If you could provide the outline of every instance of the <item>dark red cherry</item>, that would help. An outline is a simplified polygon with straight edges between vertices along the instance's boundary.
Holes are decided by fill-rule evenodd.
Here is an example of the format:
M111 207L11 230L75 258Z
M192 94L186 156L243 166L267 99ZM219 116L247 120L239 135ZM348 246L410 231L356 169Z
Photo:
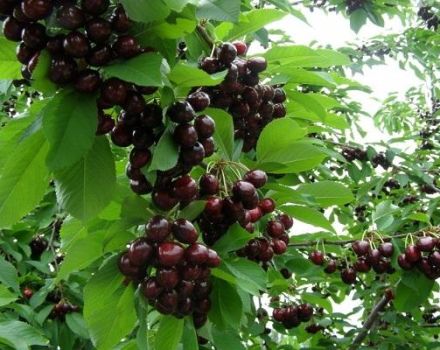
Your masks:
M283 308L275 308L273 311L273 318L278 322L283 322L285 318L285 309Z
M217 217L222 214L223 205L223 200L217 197L211 197L209 198L208 198L206 203L204 212L210 217Z
M372 266L376 264L380 261L381 255L380 251L377 249L371 249L368 253L366 257L367 262Z
M153 248L148 242L145 238L139 238L132 242L128 251L127 256L131 264L135 266L142 266L148 263L153 253Z
M134 57L140 53L141 52L141 48L136 38L130 35L125 35L118 37L118 38L112 47L114 51L118 57L128 59Z
M207 281L200 281L195 284L193 295L194 297L194 299L199 300L209 297L209 293L210 294L212 289L212 285L211 282Z
M57 35L49 38L46 44L46 49L54 56L62 55L64 51L63 47L63 43L65 36L63 35Z
M389 261L385 259L380 259L377 264L372 265L374 271L379 274L387 272L391 266Z
M252 223L254 223L258 221L263 215L262 210L257 206L256 208L249 210L250 215L250 219Z
M430 263L431 264L436 267L440 267L440 252L438 251L434 251L429 255L428 259Z
M157 270L156 274L156 278L159 285L167 290L170 290L176 287L180 280L179 274L177 270L173 268L161 268Z
M180 315L184 316L189 315L193 312L193 303L190 297L182 297L179 292L179 301L177 309L177 313Z
M331 259L327 262L327 265L324 270L325 273L330 274L335 272L337 268L337 264L335 260Z
M19 62L25 65L29 63L30 59L33 57L36 52L35 50L28 47L23 43L22 43L18 46L17 47L16 56Z
M181 101L183 102L176 102L168 109L167 114L172 121L178 123L187 123L192 121L196 116L194 110L190 104L190 103L186 101Z
M193 292L194 288L195 285L193 281L182 280L180 282L176 288L176 290L178 294L180 299L191 297Z
M400 254L398 257L398 263L401 268L405 270L411 270L413 267L413 263L407 260L406 255L404 254Z
M3 23L3 34L8 40L17 42L21 40L22 38L22 32L24 28L24 24L19 22L15 18L11 17L8 17Z
M196 91L188 96L187 100L190 104L196 113L202 111L208 107L209 107L210 103L210 98L208 94L204 92L200 91Z
M72 82L75 77L77 70L77 65L75 61L69 57L60 57L52 59L51 64L49 70L49 76L50 80L56 84L63 85Z
M152 157L151 152L147 149L141 149L133 148L129 155L130 163L136 168L141 168L148 164Z
M279 237L285 232L285 228L283 224L279 221L275 220L271 220L267 222L266 230L268 235L274 238L278 238Z
M166 211L170 210L175 206L177 205L178 201L175 197L174 197L168 192L164 190L160 190L153 192L153 197L152 195L153 202L157 207L161 209Z
M324 263L324 255L321 251L315 250L309 254L309 259L316 265L323 265Z
M207 314L209 311L211 307L211 303L209 299L207 298L205 299L198 300L195 302L194 309L198 312Z
M246 173L243 179L253 184L255 188L260 188L264 186L267 182L268 178L266 173L264 171L260 170L251 170Z
M110 37L112 33L111 23L101 18L93 18L86 23L85 27L87 36L89 40L95 43L100 44L105 43Z
M191 166L195 166L201 163L203 160L205 156L205 151L203 146L200 142L196 142L196 144L190 148L186 148L181 150L181 159L185 166L186 165Z
M195 128L200 139L206 139L210 137L214 134L215 128L215 124L214 120L210 117L206 115L201 115L196 118L194 124Z
M199 279L202 273L202 268L196 265L190 265L186 264L181 267L181 274L183 279L186 280L190 281L194 281Z
M356 281L356 271L352 268L346 268L341 271L341 278L344 283L349 284L354 284Z
M194 243L186 249L185 254L185 258L188 263L199 265L207 262L209 257L209 252L207 247L203 245L198 243Z
M274 201L270 198L266 198L262 200L261 200L258 206L259 206L264 215L270 213L274 211L276 206Z
M79 28L83 26L85 22L85 18L84 14L81 9L71 4L67 4L60 7L57 12L57 21L59 25L63 28L70 30L74 30Z
M185 219L181 218L176 220L175 220L172 225L172 232L174 236L179 242L187 244L192 244L196 242L198 238L198 233L193 224L189 221Z
M247 67L251 72L255 73L259 73L267 69L267 62L265 58L261 57L254 57L247 60Z
M115 78L110 78L103 83L101 91L101 95L104 100L115 105L123 105L127 97L128 89L127 84L119 79Z
M209 74L212 74L220 70L220 63L217 58L211 57L207 57L203 59L200 65L200 68Z
M127 97L124 104L124 109L127 114L138 114L140 115L144 110L146 106L146 103L144 99L143 95L137 92L130 91L129 93L128 91Z
M197 184L195 180L189 175L185 175L180 177L173 182L172 188L173 194L179 201L185 201L190 200L196 196L198 192Z
M131 145L132 141L132 131L128 127L121 123L120 123L115 126L111 132L111 139L114 144L120 147L127 147Z
M242 202L234 202L232 198L228 197L223 200L223 213L225 214L225 218L230 222L240 221L244 218L245 213Z
M42 24L38 23L33 23L22 30L21 38L24 44L30 48L34 49L39 50L45 47L47 40L46 32L46 28Z
M201 328L207 321L208 318L206 314L198 313L194 313L192 317L193 317L193 319L194 327L197 329Z
M181 262L185 252L184 248L180 245L176 243L170 242L163 242L158 247L158 254L157 252L159 263L163 266L169 267L177 265Z
M281 88L278 88L274 89L274 95L273 100L272 98L273 103L278 104L276 103L281 103L285 102L286 98L286 96L285 91Z
M153 242L161 242L165 241L171 232L171 226L167 219L161 216L157 215L150 219L146 227L146 235L148 239Z
M221 259L217 253L217 252L212 249L208 248L208 259L207 263L208 267L214 268L219 266L221 263Z
M232 43L235 47L237 52L237 55L242 56L240 55L245 55L247 51L247 46L245 42L241 41L235 41Z
M92 93L98 90L100 86L101 82L100 73L95 70L89 69L85 69L79 73L74 84L75 89L80 92L87 93Z
M413 263L414 263L421 259L421 253L418 247L414 245L408 245L405 250L405 257L408 262Z
M298 307L298 316L301 322L307 322L312 318L313 314L313 309L311 305L307 304L300 304Z
M205 157L209 157L214 154L215 150L215 145L213 137L209 137L200 141L200 142L203 147L205 153Z
M63 42L63 46L66 53L70 56L74 58L80 58L84 57L88 54L90 47L87 37L83 34L76 31L68 33Z
M128 17L122 5L118 5L115 9L110 19L111 25L113 30L119 33L124 33L128 31L131 27L132 26L132 22Z
M156 299L162 293L163 289L158 283L156 279L153 277L154 278L149 278L143 281L141 285L141 291L145 298L150 299Z
M365 258L360 257L354 264L353 267L357 272L368 272L371 268L370 264L367 262Z
M113 58L113 53L110 47L106 46L97 46L93 48L92 48L86 58L87 63L88 63L93 66L104 66L108 64Z
M417 240L416 245L419 250L425 252L431 252L434 248L436 244L436 242L434 238L430 236L423 236L425 237L421 237Z
M195 127L193 125L189 124L181 124L177 125L174 131L173 136L174 139L177 144L183 147L189 148L194 146L198 140L198 134Z
M49 16L52 11L53 7L53 0L24 0L21 4L21 8L23 12L26 16L32 20L37 21L43 19L48 16Z
M392 256L394 252L394 248L392 243L390 242L384 242L380 244L378 248L383 257L390 257Z
M352 248L356 255L359 256L363 256L367 255L370 250L370 244L368 241L362 240L358 240L352 243Z
M219 189L219 182L216 176L215 176L211 174L205 174L200 178L199 182L201 194L206 195L214 195L218 193Z
M244 181L237 181L233 186L232 190L233 194L235 200L240 201L245 201L254 197L256 193L256 190L254 186L250 182Z
M282 104L274 104L273 118L282 118L286 116L287 112L285 106Z
M275 254L280 255L284 254L285 253L287 249L287 245L286 244L283 240L275 238L272 241L272 247Z
M293 220L289 215L285 214L280 214L278 217L278 219L284 226L286 230L287 230L293 227L294 220L293 222Z
M163 292L159 297L155 306L158 311L163 314L170 314L174 313L177 309L178 303L178 296L176 292L177 291L172 290L172 291Z
M219 58L220 62L224 64L224 65L228 65L232 63L237 56L237 50L235 46L233 44L229 43L225 43L220 47Z
M153 188L152 184L144 177L134 180L130 180L130 187L133 192L139 195L143 195L148 194L152 192Z
M148 148L153 145L154 141L155 141L154 134L150 129L138 128L140 129L136 129L133 131L132 140L133 146L134 146L139 149L144 149Z
M82 0L81 3L81 8L86 12L91 15L95 15L95 16L103 14L108 8L109 6L109 0Z
M129 259L127 254L122 254L118 262L118 265L120 272L126 276L136 276L139 272L139 267L135 266L136 265L131 264L130 259Z

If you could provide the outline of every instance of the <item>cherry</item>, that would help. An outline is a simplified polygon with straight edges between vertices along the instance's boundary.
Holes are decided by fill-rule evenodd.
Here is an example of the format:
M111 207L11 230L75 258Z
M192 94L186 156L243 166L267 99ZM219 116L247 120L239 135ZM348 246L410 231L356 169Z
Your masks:
M384 295L387 301L390 301L394 299L395 297L393 290L391 288L387 288L384 292Z
M237 55L242 56L240 55L245 55L247 50L247 46L244 42L240 41L235 41L232 43L235 47L237 52Z
M280 255L284 254L287 250L287 246L285 242L283 240L277 239L276 238L272 240L272 248L275 254Z
M279 221L274 220L270 220L267 224L266 229L268 235L275 238L279 237L285 232L285 228L283 224Z
M434 251L429 255L428 259L430 263L431 264L436 267L440 267L440 252L438 251Z
M354 263L353 268L358 272L366 272L370 271L370 265L366 260L366 259L361 257ZM375 264L374 266L376 266Z
M223 200L223 214L224 212L226 218L231 222L240 221L244 216L244 210L243 206L241 202L234 202L232 198L228 197Z
M22 30L21 38L24 44L30 48L39 50L45 47L47 41L46 32L46 28L39 23L33 23Z
M177 144L183 147L189 148L194 146L198 140L198 134L195 127L193 125L189 124L181 124L177 125L174 131L173 136L174 139Z
M282 223L286 230L288 230L293 227L293 220L289 215L285 214L281 214L278 216L278 220Z
M186 260L190 263L199 265L202 264L206 263L209 257L209 252L207 247L203 245L198 243L194 243L187 248L185 252L185 256Z
M59 8L57 12L57 22L61 27L69 30L73 30L77 29L83 25L85 21L85 16L81 9L75 6L70 4L66 4Z
M202 91L197 91L187 96L187 100L190 104L196 113L202 111L208 107L209 107L210 103L210 98L208 94Z
M21 4L21 8L24 14L29 18L34 21L40 20L45 18L45 17L49 16L52 11L53 7L53 0L24 0Z
M196 142L196 144L190 148L186 148L181 150L181 159L184 164L190 166L195 166L199 164L203 161L203 159L205 156L205 151L203 146L200 142Z
M165 292L160 295L155 306L157 310L163 314L170 314L174 313L177 309L178 301L178 297L177 293L173 290L171 291Z
M89 40L95 43L100 44L105 43L110 37L112 33L111 23L101 18L94 18L87 22L85 27L87 36Z
M279 104L277 103L282 103L286 101L286 95L284 90L280 88L276 88L275 90L274 88L274 96L272 100L274 103Z
M171 232L171 226L167 219L161 216L157 215L150 219L145 229L148 240L155 242L164 242Z
M148 148L154 144L155 138L154 140L154 135L152 131L148 129L140 128L141 129L136 129L133 131L132 138L132 144L133 144L135 148L142 149Z
M90 50L88 55L86 56L86 60L90 65L95 66L104 66L108 64L112 59L113 57L113 53L110 47L106 46L96 46Z
M181 218L176 220L175 220L172 225L171 229L174 236L179 242L187 244L192 244L196 242L198 238L198 233L197 231L191 222L185 219Z
M188 315L190 315L193 311L193 303L191 299L187 297L183 298L178 292L179 296L179 303L177 309L178 314L183 316Z
M176 288L176 290L178 294L180 299L191 297L194 289L194 282L192 281L182 280L178 285Z
M383 257L390 257L392 256L394 252L394 248L392 243L390 242L384 242L380 244L378 248Z
M159 263L163 266L171 267L176 265L180 263L184 255L184 248L176 243L169 242L165 242L160 244L158 248L158 257Z
M205 157L210 157L215 151L215 146L214 139L211 137L210 137L200 141L201 145L202 145L205 152Z
M35 21L31 19L24 14L22 8L21 9L21 4L17 4L14 8L12 14L13 17L18 21L24 23L31 23Z
M274 105L273 118L282 118L286 116L287 112L285 106L282 104L276 104Z
M235 200L240 201L245 201L254 197L256 193L256 189L255 188L250 182L244 181L237 181L234 185L232 189L233 195Z
M141 168L145 166L151 159L151 152L147 149L141 149L133 148L129 157L131 165L136 168Z
M100 86L101 82L100 74L95 70L89 69L85 69L79 73L74 84L75 89L80 92L87 93L92 93L98 90Z
M121 256L118 263L118 265L119 269L123 275L128 276L136 276L139 272L139 268L131 263L129 258L128 257L127 253L126 253L122 255Z
M237 50L235 46L233 44L229 43L224 43L220 48L219 57L219 61L225 65L228 65L232 63L237 56Z
M405 257L408 262L413 263L417 262L421 257L421 253L417 246L413 245L408 245L405 250Z
M77 70L77 66L75 61L69 57L59 57L52 59L51 64L49 70L49 77L51 81L57 84L61 85L69 83L74 79Z
M413 267L413 263L407 260L406 254L400 254L398 257L398 263L400 267L404 270L411 270Z
M254 223L258 221L263 215L262 210L257 206L256 208L249 210L250 215L250 219L252 223Z
M167 290L170 290L177 286L180 280L179 275L177 270L173 268L159 268L156 273L156 278L159 285Z
M116 78L110 78L104 82L101 91L101 96L106 102L118 105L123 105L127 97L128 89L126 83Z
M109 6L109 0L82 0L81 3L81 8L86 12L91 15L95 15L95 16L103 14L107 9Z
M132 22L128 17L124 9L121 5L118 5L115 9L110 19L111 25L113 30L119 33L123 33L128 31L131 27L132 26Z
M211 197L207 199L204 212L210 217L218 217L222 212L223 206L223 202L220 198L216 197Z
M380 259L376 264L372 265L373 269L376 273L385 273L390 267L390 263L389 261L384 259Z
M22 292L24 298L29 299L33 296L33 290L31 288L27 287L25 287Z
M255 188L260 188L264 186L267 182L268 178L266 173L264 171L260 170L251 170L246 173L243 179L253 184Z
M221 263L221 259L217 253L217 252L212 249L208 248L208 259L207 263L208 267L214 268L219 266Z
M366 259L369 264L374 266L375 265L380 261L381 255L380 251L377 249L371 249L368 253Z
M129 59L137 55L141 52L141 48L136 38L130 35L124 35L119 37L113 45L113 49L117 55L121 58Z
M311 305L307 304L300 304L298 307L298 316L301 322L307 322L312 318L313 314L313 309Z
M199 300L207 298L211 292L212 288L212 286L210 282L206 281L200 281L195 284L194 291L193 293L194 299Z
M199 182L200 190L203 195L214 195L218 193L219 189L219 182L216 176L215 176L211 174L205 174L200 178Z
M349 284L354 284L356 281L356 272L354 269L349 267L350 268L346 268L341 271L341 278L344 283Z
M124 104L124 109L127 114L141 114L144 110L146 106L146 103L143 96L140 93L131 91L132 92L128 92L126 100Z
M177 205L178 201L178 200L165 190L160 190L153 192L153 194L152 199L154 204L159 208L163 210L168 211L172 209L173 207Z
M198 313L194 313L193 315L193 319L194 327L197 329L201 328L206 322L207 320L207 316L206 314Z
M149 259L152 257L153 251L153 247L149 244L145 238L139 238L132 242L128 251L127 256L131 264L135 266L142 266L148 263Z
M153 187L149 181L144 177L134 180L130 180L130 187L134 193L138 194L139 195L143 195L151 193L153 189Z
M335 272L337 268L337 264L335 260L331 259L327 262L327 265L324 270L324 272L330 274Z
M131 129L130 129L122 123L120 123L115 126L111 132L111 139L114 144L120 147L127 147L131 145L132 141L132 133Z
M73 31L68 34L65 38L63 42L63 46L66 53L70 56L74 58L80 58L84 57L88 54L90 47L87 37L83 34L77 31Z
M267 214L273 212L275 209L275 202L270 198L266 198L262 200L261 200L259 204L258 205L261 210L264 213L262 214Z
M21 40L22 36L22 32L24 27L24 25L12 17L8 17L3 23L3 34L8 40L17 42Z
M142 172L139 168L134 168L129 162L126 167L126 176L130 179L135 180L139 180L144 177L143 173Z
M194 125L198 135L200 139L206 139L210 137L214 134L215 128L215 124L214 120L210 117L206 115L201 115L195 119Z
M185 101L181 102L176 102L168 109L167 114L172 121L178 123L187 123L192 121L195 117L196 116L194 110L190 104L189 102Z
M237 82L238 76L238 69L236 65L232 63L231 63L228 68L227 73L224 79L224 83L221 86L222 89L222 86L226 88L225 91L230 91L235 89L239 93L242 89L242 85L240 84L234 84Z
M28 47L23 43L22 43L18 46L17 47L16 56L19 62L26 65L27 64L28 64L30 60L34 55L36 52L35 50Z
M141 285L141 291L145 298L150 299L150 300L155 299L161 294L163 290L161 286L158 284L157 280L153 277L154 278L149 278L143 281Z
M261 57L254 57L247 60L247 68L253 73L259 73L267 69L267 62L265 58Z
M417 248L421 251L426 252L431 252L434 248L436 244L436 242L434 238L430 236L423 236L425 237L420 237L416 243Z
M197 312L204 313L208 313L211 307L211 303L210 300L206 298L206 299L197 300L194 306L194 308Z
M181 201L185 201L193 199L198 193L197 184L195 180L189 175L184 175L177 179L173 183L173 187L172 189L174 197Z
M315 250L309 254L309 259L316 265L323 265L324 263L324 255L321 251Z
M368 254L370 250L370 244L368 241L362 240L358 240L352 243L352 248L356 255L359 256L364 256Z
M194 281L199 279L202 273L202 271L201 267L194 265L185 265L182 269L181 274L183 279L186 280L190 281Z

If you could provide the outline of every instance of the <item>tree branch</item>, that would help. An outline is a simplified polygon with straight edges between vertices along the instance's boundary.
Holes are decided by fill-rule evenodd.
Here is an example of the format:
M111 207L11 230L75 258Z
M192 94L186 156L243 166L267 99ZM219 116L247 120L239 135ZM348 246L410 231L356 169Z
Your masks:
M369 331L379 316L379 313L384 310L385 306L389 303L389 299L385 294L375 306L371 312L368 317L357 336L355 338L352 344L349 348L349 350L354 350L358 348L366 337Z

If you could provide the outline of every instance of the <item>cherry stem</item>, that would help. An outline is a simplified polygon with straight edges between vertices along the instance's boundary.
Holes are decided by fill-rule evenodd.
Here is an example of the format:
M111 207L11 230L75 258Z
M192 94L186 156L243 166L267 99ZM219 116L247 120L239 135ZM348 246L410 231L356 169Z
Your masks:
M197 32L205 42L213 51L215 47L215 43L214 41L210 36L204 27L200 24L199 23L196 27L196 30Z

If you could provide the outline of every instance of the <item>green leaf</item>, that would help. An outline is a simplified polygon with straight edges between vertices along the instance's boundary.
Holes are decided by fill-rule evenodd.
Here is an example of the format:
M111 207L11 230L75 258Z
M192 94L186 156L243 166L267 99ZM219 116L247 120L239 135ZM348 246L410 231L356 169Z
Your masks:
M239 22L235 25L231 25L231 23L225 22L221 24L217 27L215 31L218 38L224 41L227 40L232 40L240 38L250 33L253 33L268 24L276 21L284 17L288 13L275 9L257 9L244 13L240 14Z
M263 269L255 262L239 258L231 260L224 260L224 264L233 276L234 275L237 279L237 284L241 289L254 295L259 295L260 291L266 289L266 275Z
M214 138L216 145L222 156L229 160L231 160L233 156L234 146L234 128L232 116L226 112L220 109L212 108L205 109L205 113L215 120L216 128L214 135Z
M18 296L10 291L4 284L0 284L0 307L2 307L11 303L18 299ZM2 281L2 276L1 278L2 273L0 271L0 281ZM0 269L2 265L2 264L0 261Z
M191 66L187 64L179 63L172 69L168 76L171 81L177 86L182 87L207 86L214 86L220 84L223 80L227 73L227 70L226 70L210 75L197 67Z
M77 313L70 313L66 315L66 323L71 330L76 334L85 339L89 339L90 336L86 325L82 315L81 314L76 312Z
M166 1L160 0L151 1L147 0L120 0L129 17L134 21L147 23L164 19L171 13L170 9L165 2Z
M17 61L16 54L15 55L17 43L9 41L4 37L0 35L0 79L22 79L21 70L21 63Z
M229 329L225 331L221 331L213 327L212 332L213 340L215 344L217 350L244 350L246 349L242 343L239 334L235 330Z
M230 227L225 235L224 235L215 243L214 248L219 254L226 254L232 251L235 251L245 246L246 243L250 240L250 236L248 231L244 230L238 223L236 223Z
M0 322L0 343L2 343L10 346L16 350L27 350L33 345L48 346L49 342L42 334L34 328L28 324L24 322L13 320L9 320Z
M222 280L216 279L213 282L213 290L211 298L212 302L212 310L209 315L210 319L218 328L225 329L229 327L239 328L243 314L243 307L241 298L234 286Z
M87 95L76 92L68 91L64 91L52 98L51 100L42 111L44 131L50 146L49 152L47 156L47 165L51 170L56 171L69 167L77 162L90 150L94 143L97 124L97 112L96 97L93 95Z
M308 207L289 205L284 205L279 209L292 216L296 219L307 224L323 228L334 233L335 231L328 219L320 212L318 210Z
M112 65L105 67L104 71L107 76L115 77L142 86L155 86L160 87L164 85L163 78L163 74L168 73L169 68L164 58L158 53L146 53L131 59L116 63ZM135 0L136 3L141 1Z
M349 188L339 183L331 181L322 181L318 182L305 184L298 186L297 192L305 196L310 196L322 207L326 207L334 205L343 205L352 202L354 199L353 195Z
M39 55L38 62L32 74L32 87L40 92L48 94L54 94L57 90L57 85L50 80L48 73L50 68L51 60L51 56L47 50L42 50Z
M4 167L3 173L0 178L0 227L7 227L15 223L37 205L43 197L46 191L49 180L49 174L45 164L45 159L48 151L48 147L42 131L40 130L27 138L18 145L12 155L8 159Z
M361 9L357 9L350 14L350 26L353 31L357 33L358 33L360 29L366 22L367 18L367 14L364 9L360 8Z
M191 221L195 220L203 211L204 210L206 205L206 201L202 200L196 200L194 201L193 201L188 205L180 212L179 216L188 220Z
M394 214L398 212L399 208L393 204L391 200L387 200L379 203L372 214L372 218L379 230L384 230L392 224L394 220Z
M5 285L11 288L16 292L20 292L18 277L17 271L16 271L15 267L2 256L0 254L0 282Z
M413 270L404 272L402 277L397 286L393 303L396 309L401 312L409 312L423 304L428 298L436 282L427 278L417 270Z
M182 345L184 350L199 350L197 335L193 322L190 320L186 320L184 326L182 341Z
M131 285L127 286L123 283L124 277L119 271L117 265L118 256L114 256L108 260L95 274L86 285L84 289L84 319L88 327L93 344L100 350L109 350L119 343L121 339L131 332L135 326L137 319L134 304L134 291Z
M184 319L178 319L172 316L163 316L160 322L156 337L155 344L155 350L176 350L179 343L183 335Z
M240 12L240 8L241 0L200 0L202 1L198 4L196 14L198 19L209 19L218 21L223 22L221 21L237 22L239 18Z
M178 39L188 34L193 32L197 24L196 21L178 17L172 22L174 23L162 22L151 29L154 34L164 39Z
M263 130L258 140L257 147L256 145L257 159L261 162L275 161L273 156L274 150L286 149L296 141L302 138L306 135L306 129L302 128L294 121L288 118L284 118L282 119L277 119L268 124Z
M419 212L415 212L408 215L407 219L423 222L428 223L430 222L430 216L425 213Z
M150 165L148 169L149 171L158 170L164 171L173 168L177 163L179 155L178 147L174 140L172 135L170 129L166 129L161 137L154 150L152 160Z
M113 156L109 146L108 141L105 137L97 137L91 150L77 163L70 168L62 170L56 174L56 187L57 197L62 206L73 216L82 220L87 220L93 217L97 214L111 201L116 182L116 174Z

